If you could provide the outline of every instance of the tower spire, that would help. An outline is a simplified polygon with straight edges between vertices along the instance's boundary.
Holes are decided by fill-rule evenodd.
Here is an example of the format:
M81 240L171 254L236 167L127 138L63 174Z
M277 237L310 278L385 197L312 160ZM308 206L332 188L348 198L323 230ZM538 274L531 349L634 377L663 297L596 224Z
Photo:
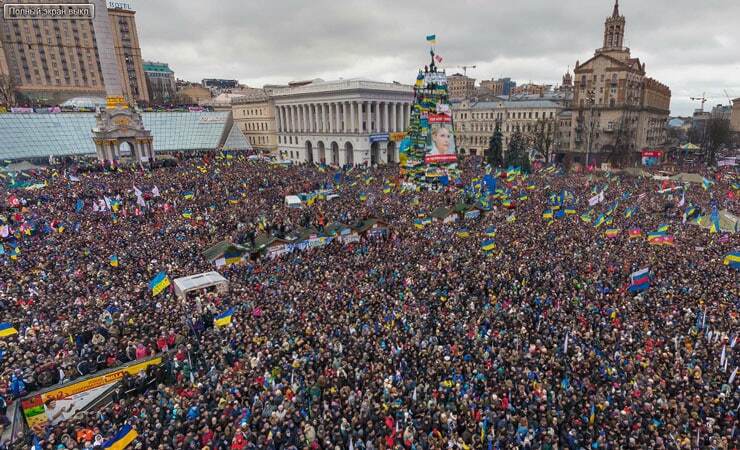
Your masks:
M615 4L614 6L613 13L612 17L616 18L619 17L619 7L618 0L615 0Z

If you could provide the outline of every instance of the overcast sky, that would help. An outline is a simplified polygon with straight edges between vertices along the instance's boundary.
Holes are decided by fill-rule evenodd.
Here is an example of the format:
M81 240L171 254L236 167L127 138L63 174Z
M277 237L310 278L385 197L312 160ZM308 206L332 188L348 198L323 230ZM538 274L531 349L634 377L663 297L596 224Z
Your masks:
M560 83L563 73L578 60L585 62L602 43L604 19L612 13L613 0L530 0L508 1L475 0L421 1L393 0L124 0L135 10L143 58L168 62L178 78L197 82L203 78L232 78L251 86L315 78L331 79L360 77L383 81L413 82L417 69L428 62L427 34L437 34L436 50L444 59L442 66L452 73L461 65L477 65L467 73L478 80L507 77L523 82ZM706 92L709 105L726 104L725 89L732 98L740 97L740 0L620 0L620 12L627 17L625 45L631 48L633 56L646 63L648 75L668 85L672 91L672 115L689 115L698 104L688 99Z

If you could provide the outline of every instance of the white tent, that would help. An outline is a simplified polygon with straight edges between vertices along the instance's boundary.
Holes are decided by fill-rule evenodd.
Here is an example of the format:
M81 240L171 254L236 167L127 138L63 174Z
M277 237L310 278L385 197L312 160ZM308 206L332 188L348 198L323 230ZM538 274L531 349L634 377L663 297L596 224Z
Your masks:
M215 286L219 292L227 292L229 281L217 272L213 271L190 276L178 278L174 280L174 287L176 296L182 299L186 298L188 293L194 291L202 290Z

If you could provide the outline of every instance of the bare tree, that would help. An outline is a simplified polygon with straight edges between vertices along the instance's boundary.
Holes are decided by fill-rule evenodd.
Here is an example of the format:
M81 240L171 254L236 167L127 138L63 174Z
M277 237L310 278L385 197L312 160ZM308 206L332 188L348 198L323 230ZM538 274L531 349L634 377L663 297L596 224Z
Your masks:
M612 163L616 165L620 165L629 161L636 139L636 128L635 124L636 114L632 109L626 107L622 112L618 121L613 126L612 130L614 143L611 147L609 158Z
M716 165L716 161L717 151L724 145L730 144L732 139L732 135L730 127L730 122L728 119L717 117L712 117L707 121L706 128L706 163L708 166L712 166Z
M11 107L16 105L16 89L17 87L14 79L11 75L7 74L0 74L0 104L6 105L7 107Z
M544 156L546 162L550 162L550 152L555 140L557 123L554 118L546 119L543 118L538 120L535 124L530 134L530 137L533 147Z

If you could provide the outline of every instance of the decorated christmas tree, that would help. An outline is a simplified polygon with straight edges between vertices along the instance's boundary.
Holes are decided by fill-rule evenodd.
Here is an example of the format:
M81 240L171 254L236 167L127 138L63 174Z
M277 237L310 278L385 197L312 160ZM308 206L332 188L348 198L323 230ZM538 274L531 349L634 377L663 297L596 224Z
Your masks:
M403 174L419 181L447 175L447 170L457 161L452 120L451 107L449 100L447 78L444 71L438 71L437 64L443 60L430 48L431 61L429 65L419 70L414 86L415 99L411 110L409 126L406 137L400 144L400 161ZM426 39L434 43L434 36L430 37Z

